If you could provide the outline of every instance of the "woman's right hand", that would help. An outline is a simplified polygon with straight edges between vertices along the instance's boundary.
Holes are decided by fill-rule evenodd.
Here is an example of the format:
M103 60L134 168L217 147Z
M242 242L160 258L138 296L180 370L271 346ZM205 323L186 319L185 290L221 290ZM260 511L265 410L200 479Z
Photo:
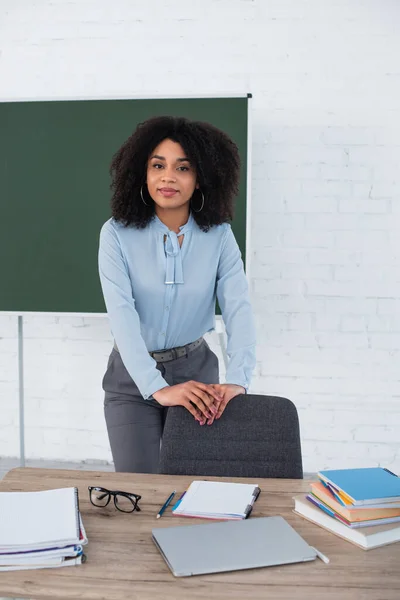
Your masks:
M166 407L179 405L183 406L203 425L207 419L211 418L217 414L220 403L223 399L222 395L210 385L195 381L189 381L184 383L165 387L152 394L153 398L160 404Z

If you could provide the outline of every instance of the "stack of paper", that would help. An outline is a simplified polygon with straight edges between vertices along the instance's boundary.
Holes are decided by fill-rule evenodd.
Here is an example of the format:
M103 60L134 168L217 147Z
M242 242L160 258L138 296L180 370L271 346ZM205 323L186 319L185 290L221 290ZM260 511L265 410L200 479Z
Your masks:
M75 487L65 488L36 492L0 492L0 571L43 568L74 565L81 564L86 559L82 548L88 542L79 511L78 491Z
M374 468L329 470L318 473L319 481L311 483L311 490L307 495L295 497L295 512L366 549L394 542L400 540L400 478L384 468L378 467Z
M175 505L173 509L173 514L181 516L188 516L215 519L245 519L250 515L253 505L260 492L260 488L255 484L248 484L224 482L200 481L193 481L181 499Z

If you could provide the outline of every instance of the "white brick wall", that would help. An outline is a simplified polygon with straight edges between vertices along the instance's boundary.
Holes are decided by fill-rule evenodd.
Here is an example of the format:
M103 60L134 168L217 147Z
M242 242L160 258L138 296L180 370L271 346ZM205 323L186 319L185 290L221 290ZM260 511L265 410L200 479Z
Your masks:
M398 236L400 215L400 122L399 39L400 6L397 0L159 0L148 2L129 0L2 0L0 7L0 64L1 98L182 95L252 92L253 136L252 227L252 293L259 334L257 370L252 390L258 392L288 396L295 402L300 414L305 471L312 471L325 467L384 465L400 472L400 315L400 245ZM25 322L26 456L70 460L111 459L102 414L101 380L111 343L106 319L26 315ZM0 453L8 457L18 455L17 332L16 318L0 314Z

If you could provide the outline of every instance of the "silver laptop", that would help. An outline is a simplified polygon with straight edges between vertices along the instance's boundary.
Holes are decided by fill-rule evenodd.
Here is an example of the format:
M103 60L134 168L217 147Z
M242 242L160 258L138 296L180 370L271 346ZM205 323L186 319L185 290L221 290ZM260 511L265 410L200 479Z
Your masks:
M173 574L178 577L255 568L314 560L317 556L315 551L281 516L275 516L236 521L231 521L165 528L156 528L152 530L152 538Z

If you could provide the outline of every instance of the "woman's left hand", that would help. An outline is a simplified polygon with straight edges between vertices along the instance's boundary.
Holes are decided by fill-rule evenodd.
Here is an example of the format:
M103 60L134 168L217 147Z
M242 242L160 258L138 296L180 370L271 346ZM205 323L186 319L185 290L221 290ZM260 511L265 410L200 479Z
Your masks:
M232 398L240 394L244 394L246 390L242 386L234 384L213 384L212 386L223 398L219 405L217 413L206 421L209 426L214 422L215 419L219 419L224 411L227 405Z

